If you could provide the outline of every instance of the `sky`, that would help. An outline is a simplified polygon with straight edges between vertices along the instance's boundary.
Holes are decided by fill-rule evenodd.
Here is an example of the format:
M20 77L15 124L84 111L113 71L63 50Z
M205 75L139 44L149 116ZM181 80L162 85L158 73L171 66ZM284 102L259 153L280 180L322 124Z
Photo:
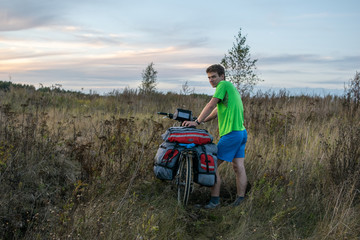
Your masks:
M359 25L360 19L358 12L360 0L254 0L250 1L236 0L213 1L209 0L155 0L151 1L141 0L76 0L0 0L0 80L32 85L36 87L60 84L64 89L88 92L106 93L127 88L138 88L142 79L142 72L152 61L157 72L157 90L179 92L185 83L196 92L210 94L214 92L207 80L206 67L220 61L232 46L239 31L246 37L246 43L250 48L251 59L258 59L256 73L264 81L258 84L259 89L306 89L304 91L343 92L344 86L360 69Z

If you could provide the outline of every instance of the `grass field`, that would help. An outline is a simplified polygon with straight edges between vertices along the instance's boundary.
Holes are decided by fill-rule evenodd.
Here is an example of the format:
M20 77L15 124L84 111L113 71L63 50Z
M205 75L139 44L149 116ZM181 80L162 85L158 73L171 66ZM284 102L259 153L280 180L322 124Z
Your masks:
M204 95L179 95L175 93L142 95L131 89L102 96L52 90L42 91L16 86L0 92L0 239L360 239L360 108L346 97L289 96L286 92L274 93L259 93L252 97L244 97L245 123L249 135L245 163L252 189L244 203L236 208L228 206L235 198L235 177L229 163L219 167L223 179L221 195L222 207L209 211L193 208L194 204L209 201L209 188L197 187L190 198L189 207L185 209L177 204L175 191L170 183L155 179L153 172L153 159L157 149L162 140L160 135L174 123L155 114L159 111L172 112L178 107L192 110L196 116L211 97ZM213 122L202 125L219 141L217 123Z

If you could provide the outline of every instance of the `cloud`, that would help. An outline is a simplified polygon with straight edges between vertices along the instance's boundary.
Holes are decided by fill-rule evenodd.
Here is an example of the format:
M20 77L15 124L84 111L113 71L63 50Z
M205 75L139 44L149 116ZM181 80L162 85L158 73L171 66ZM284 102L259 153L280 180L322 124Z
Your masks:
M308 19L312 20L317 19L321 19L325 18L334 17L338 15L331 14L327 12L317 12L315 13L307 13L299 15L293 17L293 19L300 20Z
M260 77L265 80L264 85L267 86L282 86L288 88L296 87L297 88L301 87L320 88L326 86L327 88L338 89L343 89L343 83L353 74L357 71L358 66L360 66L360 55L335 55L333 56L317 54L287 54L285 55L278 55L258 56L258 60L257 65L259 73L261 73Z
M297 84L301 81L305 84L318 84L328 81L329 84L336 84L336 79L342 76L351 77L360 63L360 57L353 47L356 37L345 32L338 33L338 29L350 29L351 25L336 21L334 26L333 13L344 14L343 12L331 11L327 6L310 3L305 9L300 1L295 8L282 2L263 4L261 8L256 4L240 4L235 1L226 3L233 7L226 12L218 10L216 5L188 1L172 3L163 0L155 3L146 1L125 2L112 0L98 1L92 0L82 1L64 0L60 1L38 0L1 0L0 17L0 71L5 72L0 77L7 78L9 72L16 78L24 81L60 83L65 87L94 86L102 88L107 84L110 88L128 85L135 88L141 79L141 72L150 62L154 62L161 88L172 86L176 89L187 80L191 86L201 89L207 85L204 69L211 64L220 62L227 48L231 47L234 35L241 24L244 29L254 29L248 40L253 50L264 51L269 55L256 54L258 70L261 77L280 86L287 84ZM338 22L341 26L331 33L331 37L338 35L342 39L330 38L322 30L329 26L335 27ZM273 17L276 24L287 26L271 27L266 16ZM319 35L314 35L314 26L320 26L315 32ZM337 52L337 55L326 55L325 53ZM340 41L346 39L347 45ZM309 35L314 37L303 39ZM310 54L296 54L305 52Z
M293 54L290 54L286 55L278 55L270 56L260 57L258 62L260 62L263 64L269 64L267 65L276 64L288 64L304 62L308 63L310 62L327 61L329 60L325 58L317 55L305 54L297 54L299 55Z
M15 31L33 28L46 25L51 25L64 19L62 17L65 9L63 5L58 1L34 0L22 1L4 0L2 4L0 11L0 31Z
M24 59L33 59L45 57L54 56L62 56L67 54L62 52L57 52L53 51L40 53L32 52L23 52L6 49L0 49L0 60L7 61L11 60Z
M330 56L326 55L306 54L290 54L288 55L278 55L258 57L258 61L259 65L277 65L302 64L314 64L318 65L325 64L332 64L335 66L351 66L360 65L360 55L348 56Z
M103 46L116 45L121 45L125 42L121 38L114 36L103 34L77 34L75 37L77 38L79 42L86 43L93 45Z

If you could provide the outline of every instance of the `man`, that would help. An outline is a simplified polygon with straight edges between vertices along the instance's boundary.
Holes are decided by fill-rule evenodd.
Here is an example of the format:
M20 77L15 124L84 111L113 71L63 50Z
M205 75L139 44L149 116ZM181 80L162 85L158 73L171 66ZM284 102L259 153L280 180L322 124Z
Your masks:
M244 165L245 151L245 147L247 140L247 133L244 125L243 104L239 93L232 83L225 81L225 70L221 65L217 64L207 67L206 72L211 86L216 89L215 93L212 98L203 109L196 121L185 121L182 126L196 126L203 122L208 122L218 117L218 120L220 139L218 143L218 168L224 161L231 162L236 176L237 197L232 206L237 206L243 201L247 184L247 178ZM219 169L216 173L217 178L217 182L211 189L211 198L209 203L204 207L208 209L217 207L220 203L220 192L221 180L219 174Z

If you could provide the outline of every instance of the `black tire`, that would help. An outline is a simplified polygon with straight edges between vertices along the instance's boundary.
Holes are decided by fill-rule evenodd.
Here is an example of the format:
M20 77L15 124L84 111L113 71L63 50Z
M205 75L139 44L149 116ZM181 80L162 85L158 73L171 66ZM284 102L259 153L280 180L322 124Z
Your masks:
M181 157L177 177L178 202L181 205L186 206L188 202L189 196L191 192L193 176L192 175L192 155L190 154L183 154Z

